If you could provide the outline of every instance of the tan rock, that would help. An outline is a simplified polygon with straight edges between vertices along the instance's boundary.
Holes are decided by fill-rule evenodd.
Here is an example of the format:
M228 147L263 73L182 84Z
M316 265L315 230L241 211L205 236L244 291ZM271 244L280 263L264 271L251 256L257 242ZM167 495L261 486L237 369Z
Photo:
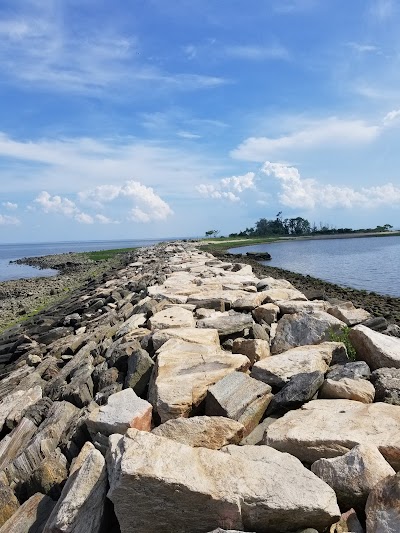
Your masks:
M157 330L173 328L194 328L196 324L192 311L176 306L158 312L149 319L148 322L149 329L154 331Z
M232 353L239 353L247 356L252 364L256 362L264 359L270 356L270 346L268 341L259 339L248 339L238 338L233 341Z
M384 367L393 368L400 368L400 339L395 337L388 336L377 332L363 325L357 325L350 331L349 338L356 350L358 358L366 362L372 370Z
M370 493L367 502L365 510L367 519L366 523L367 527L367 533L397 533L400 529L400 471L395 476L389 477L377 484Z
M0 533L41 533L56 503L51 498L40 493L36 493L21 505L16 511L4 524L0 529Z
M229 374L208 389L206 401L206 414L212 416L225 416L242 423L245 428L244 436L246 436L257 426L272 398L271 390L270 386L254 379L243 373L239 372L234 372Z
M259 322L263 321L269 324L271 324L277 320L277 317L280 310L278 306L272 303L266 303L268 304L261 305L254 309L252 313L255 320Z
M246 295L239 298L233 302L232 307L239 310L248 311L254 310L254 309L263 304L267 296L264 292L260 292L248 293L247 291Z
M217 330L209 329L187 328L170 328L157 331L155 332L152 337L153 346L156 351L168 340L172 338L182 339L181 340L198 344L215 346L220 347L219 335Z
M9 486L4 484L0 484L0 527L17 511L20 505L13 491Z
M297 460L295 471L284 465L279 456L275 465L272 459L269 464L204 448L194 448L148 433L129 430L127 436L121 437L114 435L110 437L111 451L109 457L110 487L108 496L113 503L122 533L158 533L181 532L202 533L218 528L275 533L291 531L312 524L320 530L339 519L340 514L334 493L327 485L306 469ZM154 509L162 510L155 514ZM136 503L132 509L133 498Z
M336 493L339 505L346 510L351 507L364 509L369 494L376 484L390 476L395 476L395 471L383 457L376 446L370 445L357 445L349 452L342 456L329 459L321 459L315 462L311 467L311 471L327 483Z
M265 296L264 302L276 303L277 301L286 300L290 300L307 301L306 295L295 289L276 288L278 289L270 289L263 292Z
M300 373L309 373L317 371L326 373L332 360L334 354L345 349L341 343L329 342L323 342L322 344L303 346L290 349L284 352L262 360L254 364L251 372L251 376L272 386L282 387L294 376Z
M365 380L347 378L343 378L339 380L326 379L319 392L319 397L329 399L346 399L353 400L365 403L371 403L374 401L375 393L375 388L369 381Z
M345 513L343 513L338 523L331 526L329 533L365 533L364 529L361 524L354 509L351 509Z
M324 301L307 301L285 300L280 300L275 302L279 309L282 314L292 314L302 312L307 312L311 313L317 311L326 311L329 304Z
M202 447L217 450L229 444L238 444L243 437L244 427L241 423L221 416L200 416L187 419L183 418L169 420L152 431L153 434L174 440L183 444L194 447Z
M369 319L373 316L370 313L363 309L359 308L355 308L352 302L345 302L342 304L333 306L328 308L327 312L333 316L344 322L349 326L353 326L359 324L364 321Z
M92 411L86 421L87 428L93 437L98 433L108 436L113 433L119 433L124 434L127 429L132 427L146 431L150 431L152 414L152 407L150 403L138 397L132 388L128 388L111 395L108 399L107 404Z
M100 531L104 509L104 505L107 488L107 475L105 461L101 453L97 450L92 450L86 457L79 468L69 477L65 485L60 498L53 510L43 532L44 533L55 533L70 531L76 533L97 533Z
M176 339L170 339L159 349L149 388L149 400L159 415L163 423L171 418L188 417L194 407L198 406L206 396L208 388L228 374L236 370L244 371L249 368L250 362L248 358L240 354L232 354L214 346L191 343Z
M350 400L315 400L304 405L298 410L289 412L268 427L264 443L281 451L290 453L305 462L312 463L322 458L331 458L343 455L358 444L369 444L377 446L379 451L396 471L400 466L400 409L396 406L383 403L366 404Z
M345 324L331 315L322 311L317 311L313 313L305 312L285 315L279 320L275 336L271 348L272 354L277 354L298 346L318 344L324 341L329 341L331 333L339 333Z

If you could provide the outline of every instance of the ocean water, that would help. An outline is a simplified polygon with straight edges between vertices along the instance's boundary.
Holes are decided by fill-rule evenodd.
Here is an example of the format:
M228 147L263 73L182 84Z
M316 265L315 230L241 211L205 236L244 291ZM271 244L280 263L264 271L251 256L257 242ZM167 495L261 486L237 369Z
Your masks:
M49 276L54 275L56 271L49 269L43 270L25 265L10 264L10 261L26 257L30 257L73 252L79 252L105 250L134 247L149 246L168 239L160 239L156 240L127 240L105 241L60 242L52 243L9 244L4 244L0 245L0 281L25 278Z
M370 291L385 295L400 297L400 237L375 237L315 240L283 241L260 245L230 249L234 253L245 253L249 251L268 251L273 258L264 264L319 278L342 286Z

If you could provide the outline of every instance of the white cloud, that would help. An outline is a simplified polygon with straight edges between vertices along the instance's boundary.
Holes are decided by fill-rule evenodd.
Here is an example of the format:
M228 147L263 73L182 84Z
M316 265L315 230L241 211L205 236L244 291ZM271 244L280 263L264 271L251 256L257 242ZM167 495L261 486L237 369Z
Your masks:
M234 45L232 46L225 47L224 52L227 56L234 58L258 61L274 59L289 59L289 52L283 46L275 45L268 46L248 45Z
M89 215L83 212L77 207L75 203L67 198L58 196L59 195L52 196L46 191L42 191L36 198L34 202L40 206L45 213L57 213L72 218L81 223L88 224L93 224L93 218Z
M235 193L241 193L247 189L252 189L256 187L254 181L256 175L252 172L248 172L247 174L240 176L234 176L227 178L222 178L216 185L210 184L201 184L195 187L196 189L202 196L217 199L226 199L233 202L237 202L240 201L240 197Z
M362 120L352 120L340 119L336 117L332 117L325 120L313 121L301 129L292 133L274 138L270 137L251 137L247 139L231 152L231 156L236 159L262 162L267 158L294 150L311 150L325 145L330 147L334 146L345 147L349 145L365 144L369 143L378 137L381 131L381 126L369 124Z
M102 224L119 224L119 221L113 220L110 218L102 214L96 214L94 218L99 222Z
M14 210L18 208L18 204L17 203L13 203L8 201L9 202L3 202L2 204L5 208L10 210Z
M99 206L113 201L119 198L128 198L134 205L130 212L130 218L140 222L147 222L159 220L164 220L174 214L169 205L159 196L154 192L153 188L144 185L134 180L130 180L119 186L113 185L105 185L99 186L91 190L80 192L79 196L81 200ZM98 215L96 216L99 221L104 223L104 219L100 220Z
M247 189L255 187L254 181L255 175L253 172L249 172L244 175L240 176L234 176L227 178L221 179L221 183L222 187L227 188L231 188L238 192L242 192Z
M17 217L5 215L0 214L0 225L18 225L20 224L20 220Z
M353 49L357 52L362 53L375 52L379 52L379 48L375 45L359 43L355 42L351 42L347 43L349 47Z
M179 131L177 134L178 136L182 138L191 140L192 139L197 139L201 138L201 135L196 134L186 131Z
M274 11L278 13L287 14L295 13L299 12L308 11L318 6L318 0L274 0Z
M393 122L397 122L397 121L400 117L400 109L396 110L393 110L386 114L386 115L383 120L383 124L386 126L388 126L392 124Z
M78 23L73 28L63 20L62 10L51 9L52 3L40 2L35 5L31 3L19 11L17 6L13 14L0 22L0 61L2 65L2 77L18 85L36 85L51 91L63 91L80 93L108 95L119 98L125 95L130 98L141 90L146 91L149 86L158 90L191 90L213 88L229 82L221 77L194 74L178 73L164 71L145 59L141 52L137 38L130 33L119 33L111 25L94 30L88 30L88 25L80 27ZM118 88L117 94L107 89Z
M400 188L388 183L381 186L364 187L357 190L350 187L341 187L329 184L325 185L320 183L314 179L302 179L297 168L278 163L273 163L268 161L262 166L262 171L265 175L275 177L279 182L281 187L281 191L278 195L280 202L284 205L293 208L313 209L316 208L352 208L356 207L371 208L386 206L400 205Z
M151 141L141 142L129 137L112 139L76 138L63 138L56 140L45 139L20 141L0 132L0 158L4 156L6 164L2 169L3 180L2 185L2 193L10 193L44 190L51 192L57 182L57 193L68 194L82 190L82 182L88 190L96 190L96 197L87 198L86 201L101 202L104 196L108 197L118 193L121 181L128 180L132 175L132 168L142 184L155 185L160 194L169 194L177 189L183 192L192 192L195 184L201 182L205 176L212 177L225 171L225 167L214 159L205 158L191 149L184 148L175 141L172 147L165 143ZM29 169L29 180L22 180L17 167ZM81 195L80 200L85 200Z

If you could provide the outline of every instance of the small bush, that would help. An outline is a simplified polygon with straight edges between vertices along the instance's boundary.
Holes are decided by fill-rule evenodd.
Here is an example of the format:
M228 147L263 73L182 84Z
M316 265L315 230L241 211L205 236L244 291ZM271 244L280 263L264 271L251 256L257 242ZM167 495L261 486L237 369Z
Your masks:
M350 361L355 361L357 357L356 351L350 340L349 335L351 328L344 326L339 333L335 332L331 330L330 333L330 341L337 342L342 342L345 346L347 351L348 357Z

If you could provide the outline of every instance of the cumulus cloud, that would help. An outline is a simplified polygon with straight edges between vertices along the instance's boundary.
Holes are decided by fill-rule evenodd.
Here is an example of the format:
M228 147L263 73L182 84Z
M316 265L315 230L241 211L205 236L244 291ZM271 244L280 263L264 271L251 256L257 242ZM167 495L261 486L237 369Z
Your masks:
M4 215L0 214L0 225L18 225L20 224L20 220L16 217L7 215Z
M14 210L18 208L18 204L17 203L13 203L8 201L9 202L3 202L2 204L5 208L10 210Z
M386 114L383 120L383 124L386 126L388 126L392 124L393 122L397 121L400 117L400 109L396 110L393 110Z
M240 197L236 193L241 193L247 189L251 189L255 188L254 178L255 180L255 173L249 172L244 175L225 178L221 179L216 185L210 184L201 184L196 186L196 190L203 196L216 199L226 199L233 202L239 201Z
M100 206L113 201L119 198L127 198L134 204L130 211L129 218L139 222L147 222L166 219L169 216L173 214L173 212L169 205L159 196L154 192L153 188L144 185L136 181L126 181L122 186L112 185L102 185L90 190L79 193L80 200Z
M100 223L103 224L118 224L119 222L120 221L113 220L110 218L102 214L96 214L94 218Z
M261 162L274 155L293 150L308 150L317 148L324 145L333 146L344 146L369 143L377 138L381 131L381 126L369 124L362 120L348 120L332 117L325 120L313 121L304 127L291 133L274 138L270 137L251 137L247 139L231 152L231 156L236 159Z
M280 202L284 205L293 208L299 208L312 209L317 207L334 208L338 207L347 208L359 207L370 208L384 206L400 205L400 188L390 183L385 184L381 186L367 187L360 188L359 190L349 187L341 187L329 184L325 185L318 182L317 180L308 178L306 179L302 178L297 168L279 163L274 163L266 161L261 170L265 175L275 177L279 182L281 187L281 191L278 195Z
M34 202L40 206L45 213L55 213L62 214L70 218L72 218L81 223L88 224L93 224L93 218L79 209L75 203L67 198L58 196L59 195L52 196L46 191L42 191L37 197Z

